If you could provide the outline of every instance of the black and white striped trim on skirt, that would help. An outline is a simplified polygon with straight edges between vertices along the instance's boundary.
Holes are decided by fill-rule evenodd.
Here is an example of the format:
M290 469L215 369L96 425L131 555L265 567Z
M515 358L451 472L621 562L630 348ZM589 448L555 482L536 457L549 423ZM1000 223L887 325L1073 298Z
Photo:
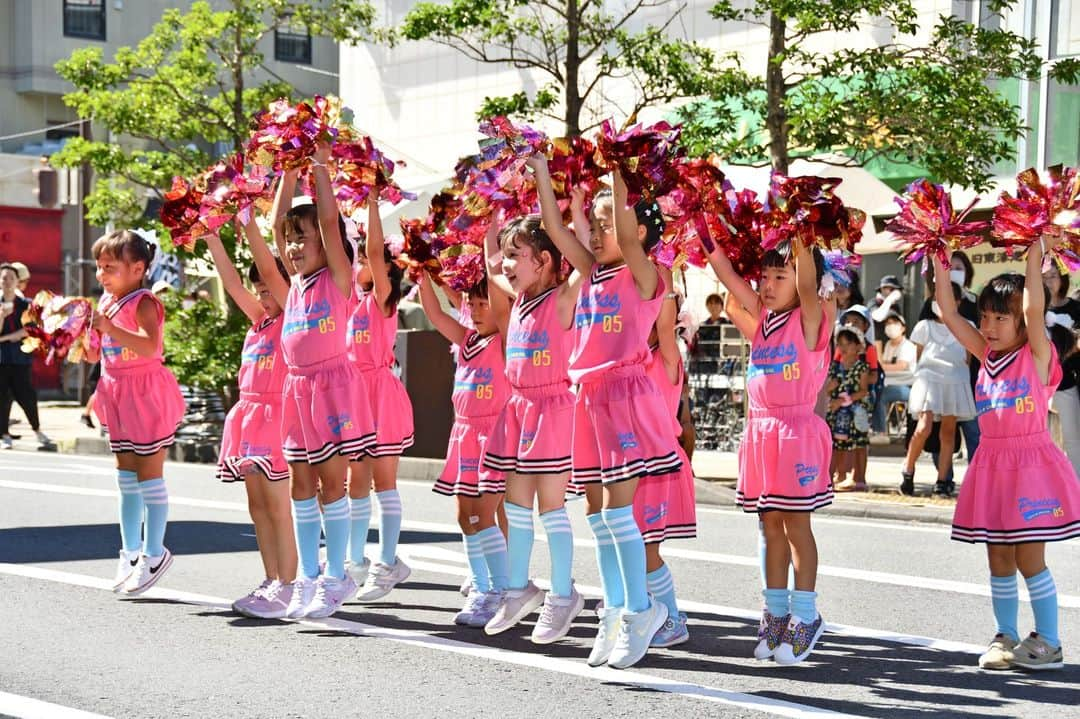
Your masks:
M790 497L779 495L765 495L757 497L747 497L741 492L737 492L736 499L736 504L742 507L744 512L751 513L758 513L768 511L808 512L827 506L833 502L834 494L831 487L824 492L815 495L802 497Z
M969 528L952 525L951 539L969 543L1006 544L1015 544L1041 542L1055 542L1080 537L1080 520L1055 527L1031 528L1007 530L1001 529Z
M376 436L374 432L359 438L341 442L328 442L316 451L309 451L303 448L282 447L282 452L286 461L290 463L300 463L317 464L327 461L336 455L343 455L350 458L358 457L364 453L367 448L373 444Z
M647 531L642 533L642 536L645 544L659 543L671 539L691 539L697 537L696 523L684 525L669 525L665 527Z
M244 482L244 475L239 468L239 464L248 464L254 467L270 481L279 481L288 479L289 473L287 469L283 471L274 471L271 459L267 457L229 457L221 461L218 467L216 477L223 482Z
M389 456L400 456L415 443L415 435L409 435L400 442L396 443L373 444L363 451L363 455L375 458Z
M573 468L572 482L580 485L597 483L610 484L650 476L661 476L678 472L682 465L682 461L677 452L673 451L667 455L646 459L636 459L619 466L605 469L599 467L581 468Z
M520 459L516 457L504 457L488 453L484 455L483 466L487 469L500 472L513 472L524 475L531 474L558 474L572 471L572 457L568 456L556 458L532 459Z

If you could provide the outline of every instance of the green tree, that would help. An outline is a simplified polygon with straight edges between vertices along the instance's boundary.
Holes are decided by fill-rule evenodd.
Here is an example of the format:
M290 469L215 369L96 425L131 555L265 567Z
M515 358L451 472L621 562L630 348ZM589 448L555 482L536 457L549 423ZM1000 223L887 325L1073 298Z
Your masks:
M537 72L548 81L532 94L522 91L507 97L487 97L476 116L506 115L530 119L539 115L563 121L568 136L581 133L583 111L592 98L598 108L602 103L604 81L629 79L636 91L632 106L623 109L629 124L644 107L677 99L727 91L742 76L723 67L722 59L701 45L670 37L667 31L687 5L666 0L634 0L623 5L620 12L609 12L610 4L597 0L452 0L448 3L419 2L408 11L399 27L382 31L379 37L392 43L402 40L429 40L454 49L477 62L498 64ZM650 8L669 9L665 24L636 32L629 30Z
M745 21L769 28L768 58L762 74L745 73L747 91L721 85L721 92L682 107L678 115L685 124L683 139L692 154L718 153L734 164L768 165L784 173L793 157L826 155L827 163L862 166L877 160L922 166L935 180L986 189L995 163L1015 157L1015 140L1028 130L1015 105L1002 90L1007 83L1036 80L1045 72L1062 83L1077 83L1080 63L1076 58L1044 64L1033 41L992 23L976 24L947 14L939 17L924 45L909 44L920 27L914 0L754 0L750 4L723 0L712 6L712 16L723 21ZM891 24L895 41L877 47L820 52L813 50L811 40L820 33L853 32L863 22L875 19ZM991 0L983 7L995 16L1011 8L1015 0Z
M181 384L217 391L229 405L237 399L236 385L243 339L249 326L249 320L240 311L229 311L214 302L202 300L184 309L180 293L170 293L166 300L166 319L164 332L165 361Z
M296 0L231 0L231 8L217 12L205 1L194 2L187 13L170 8L138 46L118 48L112 63L105 60L99 47L81 48L55 66L59 75L76 87L63 101L116 136L122 143L73 138L50 161L57 166L90 165L99 180L86 200L88 218L92 224L133 223L142 216L147 190L160 196L170 188L172 175L189 176L214 162L213 146L219 142L232 151L240 149L249 135L251 115L277 97L290 96L294 88L271 71L257 47L260 41L279 27L307 27L312 35L328 35L342 41L356 41L365 35L375 13L367 0L323 0L309 3ZM258 83L253 80L259 70L270 78Z

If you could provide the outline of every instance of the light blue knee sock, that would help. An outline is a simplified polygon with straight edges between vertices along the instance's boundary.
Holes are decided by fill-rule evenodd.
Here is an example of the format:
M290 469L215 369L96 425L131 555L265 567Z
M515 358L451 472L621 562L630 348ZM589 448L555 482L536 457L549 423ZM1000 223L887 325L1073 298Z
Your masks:
M570 521L564 506L539 515L544 526L548 541L551 564L551 593L557 597L569 597L572 591L573 537Z
M120 493L119 502L120 530L123 550L131 555L141 552L142 546L142 531L145 506L135 471L118 470L117 480Z
M400 537L402 521L402 507L399 491L394 489L376 493L376 500L379 511L379 541L380 562L387 565L393 565L396 561L396 552Z
M504 505L508 524L508 535L507 540L509 564L509 589L523 589L527 585L529 577L529 568L534 536L534 530L532 508L514 504L507 501Z
M1041 636L1053 647L1060 647L1060 640L1058 634L1058 599L1055 583L1048 567L1038 574L1025 579L1035 620L1035 630Z
M772 616L780 618L789 615L792 610L790 605L791 593L786 589L767 589L763 590L763 594L767 610Z
M625 593L625 609L632 614L647 610L650 604L646 583L646 560L643 539L633 514L632 506L627 506L602 510L603 519L613 536Z
M620 608L625 604L625 595L613 536L605 523L601 512L586 515L597 544L596 553L605 607Z
M1007 576L991 576L990 581L993 612L997 623L997 633L1008 635L1015 640L1019 640L1018 623L1018 610L1019 604L1018 585L1015 573Z
M327 576L341 579L345 576L344 562L350 538L350 510L348 496L343 496L339 500L323 505L323 532L326 538Z
M648 590L653 596L655 600L660 602L667 607L669 616L673 621L679 617L673 578L666 564L664 564L646 576Z
M492 526L474 535L481 545L485 562L490 578L491 589L501 592L506 590L509 580L508 557L506 538L497 526Z
M150 557L158 557L164 554L164 548L163 543L166 530L168 515L168 492L163 478L157 478L138 483L145 509L145 542L143 553Z
M321 518L318 503L315 497L299 500L292 499L294 527L297 544L299 563L302 576L312 580L319 576L319 568L318 557L321 532Z
M370 495L362 498L349 498L350 518L349 559L355 565L362 565L365 560L365 549L372 512Z
M482 546L478 535L467 535L463 533L462 535L471 575L471 584L476 591L483 593L489 592L491 587L490 576L485 560Z
M791 614L798 617L811 624L817 617L816 601L817 593L813 591L793 590L790 593L790 600Z

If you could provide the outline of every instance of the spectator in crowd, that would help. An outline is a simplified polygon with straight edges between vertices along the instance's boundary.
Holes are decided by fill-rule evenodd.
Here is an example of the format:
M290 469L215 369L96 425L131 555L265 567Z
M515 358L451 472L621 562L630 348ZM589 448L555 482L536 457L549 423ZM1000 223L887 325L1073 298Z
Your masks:
M884 373L884 386L874 408L872 426L873 431L880 434L886 433L887 414L891 405L895 402L908 402L917 360L917 348L906 336L906 323L902 315L891 311L884 322L886 339L883 343L880 368Z
M1062 448L1080 477L1080 390L1078 390L1078 377L1080 377L1080 352L1077 348L1077 335L1064 316L1048 313L1047 327L1050 334L1050 338L1056 349L1063 369L1062 379L1052 399L1051 407L1057 414L1061 432Z
M690 347L690 353L693 359L691 365L690 372L697 374L708 374L717 372L719 368L721 335L721 326L732 322L725 316L726 298L720 294L715 293L708 295L705 302L709 317L703 321L695 332Z
M870 386L872 382L871 372L865 358L865 339L857 328L850 326L841 326L836 332L835 342L837 355L831 364L826 389L829 399L826 421L831 430L833 442L833 478L835 491L865 491L867 487L865 480L865 470L861 479L857 477L848 478L846 473L856 468L854 451L861 448L865 452L867 445L870 426Z
M911 340L917 347L917 364L908 404L909 414L919 422L910 440L902 474L901 493L908 495L914 494L915 464L929 437L935 420L940 420L938 477L933 493L943 496L951 496L954 489L951 472L957 421L975 417L975 408L969 377L966 351L940 319L940 310L935 300L931 306L933 318L920 320L912 331ZM962 293L960 284L952 283L953 295L959 303Z
M1043 274L1043 282L1050 294L1050 301L1047 307L1048 312L1056 314L1069 316L1072 321L1072 328L1080 327L1080 301L1069 297L1068 293L1070 282L1069 273L1063 273L1062 268L1057 260L1051 260L1048 268Z
M27 265L21 262L13 262L7 263L16 270L17 278L17 285L16 294L21 297L25 297L28 290L28 286L31 274Z
M39 421L36 392L33 386L31 375L32 355L21 352L21 343L26 334L21 317L30 304L29 300L17 294L18 282L18 269L10 264L0 265L0 447L11 450L14 440L9 431L9 417L13 400L18 402L37 437L40 450L55 451L55 445L41 430Z
M883 377L880 369L879 356L876 345L874 329L869 317L869 311L864 305L853 305L846 310L839 312L838 325L842 327L853 327L859 331L863 338L863 347L860 357L867 364L870 378L869 395L866 405L872 414L883 385ZM854 482L859 485L865 485L868 458L868 444L861 444L853 448ZM839 358L839 349L834 357Z
M885 275L880 280L877 292L869 306L871 318L874 324L876 336L882 336L884 329L884 321L890 311L903 312L903 286L896 275Z
M950 281L960 285L962 289L961 308L964 309L966 304L968 314L977 314L977 296L972 292L971 288L974 277L974 268L972 262L964 251L958 250L953 253L950 263ZM974 316L968 317L962 312L961 314L971 321L976 321Z
M849 285L845 286L837 283L833 296L836 302L838 312L842 312L856 305L865 305L865 301L860 286L860 277L858 271L851 269L845 270L849 277Z

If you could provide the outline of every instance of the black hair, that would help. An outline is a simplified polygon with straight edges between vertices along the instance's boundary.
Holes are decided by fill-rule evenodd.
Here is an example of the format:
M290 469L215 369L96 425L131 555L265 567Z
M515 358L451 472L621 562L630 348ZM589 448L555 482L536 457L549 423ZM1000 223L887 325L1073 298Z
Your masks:
M1063 360L1072 352L1075 347L1077 339L1077 335L1072 329L1056 324L1048 327L1050 339L1057 351L1059 359Z
M1050 267L1054 268L1058 273L1060 280L1060 286L1057 296L1051 298L1054 300L1068 297L1068 292L1070 285L1070 275L1061 262L1056 258L1051 258Z
M953 251L952 257L959 260L964 268L964 277L963 288L969 288L973 280L974 272L973 264L966 254L966 253L961 250Z
M762 268L770 267L779 268L787 267L793 265L793 258L792 245L790 241L783 241L773 249L766 252L763 257L761 263ZM817 245L807 249L811 254L815 265L816 283L819 288L824 274L824 257Z
M978 298L978 308L980 313L990 313L1014 315L1019 318L1022 326L1024 325L1023 302L1023 292L1025 284L1025 275L1017 273L1004 273L991 279L982 290Z
M469 298L488 299L488 278L485 276L476 283L467 289L465 293Z
M720 295L716 293L712 293L707 296L705 302L706 305L715 304L713 303L721 304L724 302Z
M559 277L563 259L562 254L541 225L541 218L539 214L529 214L514 219L503 226L499 233L499 247L504 250L513 244L529 246L538 260L542 252L547 252L551 256L554 276Z
M387 306L396 308L402 297L402 282L404 278L404 269L395 262L388 246L384 242L383 249L383 259L386 266L391 287L390 294L386 299ZM357 245L357 251L366 257L366 248L367 238L365 234L359 241Z
M849 306L856 305L866 305L865 299L860 286L861 280L858 271L851 269L845 270L849 277L850 302Z
M857 345L862 345L863 341L859 336L851 327L843 326L836 332L836 340L839 341L842 337L846 337L851 342Z
M253 263L249 266L248 273L249 282L256 283L262 282L261 276L259 272L257 264ZM276 257L275 258L275 263L278 270L282 277L288 282L290 278L286 269L281 259Z
M103 254L107 254L130 263L135 262L144 262L144 270L148 272L156 252L157 247L139 234L130 230L115 230L96 240L92 247L92 256L96 260Z
M285 222L286 232L302 232L301 224L306 220L311 222L315 228L319 229L319 218L317 206L315 202L298 205L288 210L285 216ZM347 235L347 229L343 218L338 212L338 231L350 264L354 262L355 256L353 246Z
M645 251L649 252L661 241L665 226L663 215L658 204L653 200L648 200L643 198L636 203L634 207L635 214L638 224L646 228L646 234L644 244ZM593 205L594 210L601 203L613 206L614 200L613 191L609 188L604 188L594 196Z

